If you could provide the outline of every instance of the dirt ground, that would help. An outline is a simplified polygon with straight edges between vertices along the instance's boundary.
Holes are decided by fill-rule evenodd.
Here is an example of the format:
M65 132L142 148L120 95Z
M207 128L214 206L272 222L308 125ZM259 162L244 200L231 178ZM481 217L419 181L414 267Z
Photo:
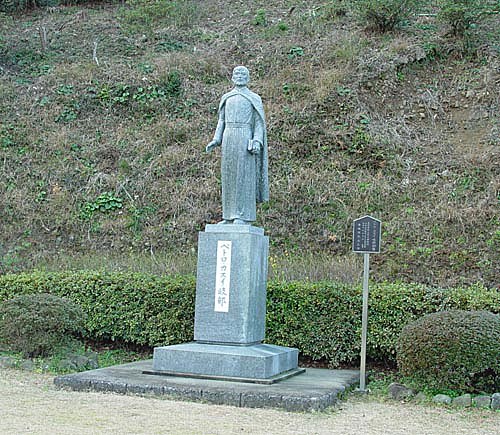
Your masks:
M10 369L0 369L0 434L203 434L308 434L375 435L416 434L420 435L471 434L497 435L500 424L500 412L476 410L460 411L422 405L398 403L384 403L371 399L351 397L338 408L322 413L290 413L277 410L240 408L112 394L71 392L54 389L52 376L36 374Z

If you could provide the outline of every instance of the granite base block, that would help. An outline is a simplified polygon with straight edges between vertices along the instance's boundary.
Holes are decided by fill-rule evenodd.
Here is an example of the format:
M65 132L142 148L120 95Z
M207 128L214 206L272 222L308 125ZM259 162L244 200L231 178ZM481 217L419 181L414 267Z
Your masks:
M238 346L215 344L205 344L193 342L176 345L154 348L153 371L164 372L176 372L184 374L190 374L239 378L268 379L285 372L297 369L298 363L298 349L266 344L259 344L248 346Z

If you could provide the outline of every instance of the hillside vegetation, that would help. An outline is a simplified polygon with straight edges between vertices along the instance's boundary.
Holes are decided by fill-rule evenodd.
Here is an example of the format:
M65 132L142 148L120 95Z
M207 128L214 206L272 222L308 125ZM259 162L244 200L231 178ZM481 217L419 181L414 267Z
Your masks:
M381 32L362 20L350 1L231 1L227 0L181 1L131 0L39 8L0 16L0 272L45 266L54 268L84 254L98 259L110 255L126 258L172 258L195 256L198 230L221 219L220 192L220 151L205 155L204 148L213 137L219 97L232 87L229 78L233 67L242 64L251 69L251 88L262 96L267 114L269 144L271 201L259 207L258 222L271 238L271 257L316 263L352 265L351 242L352 220L369 214L383 221L383 251L371 257L375 279L405 280L440 286L481 282L493 288L500 284L500 18L496 2L488 2L488 11L468 24L465 35L439 18L437 9L423 2L392 30Z

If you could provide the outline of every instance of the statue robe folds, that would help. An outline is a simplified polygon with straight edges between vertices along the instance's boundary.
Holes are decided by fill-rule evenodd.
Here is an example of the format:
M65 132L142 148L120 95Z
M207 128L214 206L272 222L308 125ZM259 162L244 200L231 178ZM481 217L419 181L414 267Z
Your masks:
M267 136L263 105L260 97L247 88L236 88L222 97L219 107L219 118L214 138L222 147L222 164L221 162L223 219L231 221L237 218L251 223L256 220L256 203L270 200L269 199ZM260 151L252 153L251 148L255 142L260 146Z

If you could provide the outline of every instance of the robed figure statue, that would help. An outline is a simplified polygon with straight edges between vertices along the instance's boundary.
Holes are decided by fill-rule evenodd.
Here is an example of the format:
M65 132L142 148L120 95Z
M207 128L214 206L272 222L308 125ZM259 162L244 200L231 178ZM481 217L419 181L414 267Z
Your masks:
M223 95L220 102L218 123L213 140L206 147L207 152L220 145L222 149L221 175L222 181L222 199L223 219L221 223L248 224L256 220L256 203L269 201L268 166L267 139L264 110L260 96L248 89L249 73L247 67L239 66L233 70L232 80L235 86L233 90Z

